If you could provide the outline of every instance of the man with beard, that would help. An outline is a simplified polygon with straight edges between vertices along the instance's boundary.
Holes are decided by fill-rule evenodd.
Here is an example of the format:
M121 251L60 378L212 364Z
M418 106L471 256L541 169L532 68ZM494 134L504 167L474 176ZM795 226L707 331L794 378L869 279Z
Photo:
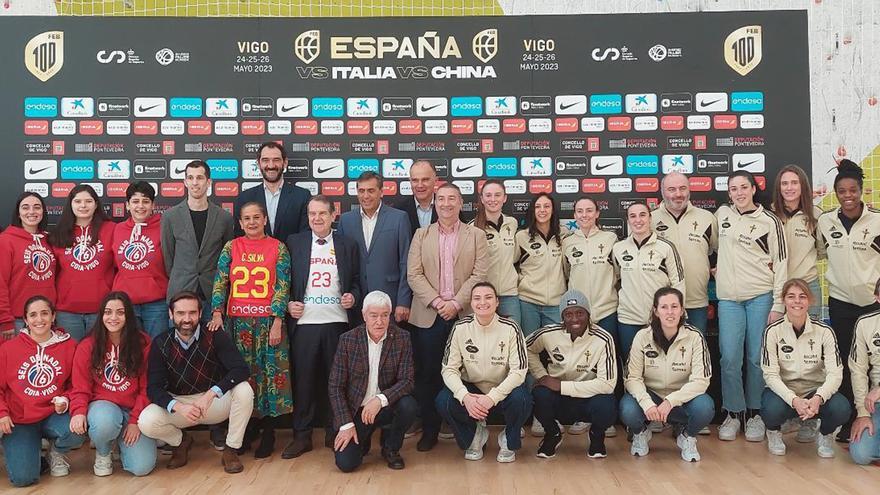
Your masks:
M283 146L272 140L262 144L258 150L257 161L263 180L261 185L241 192L236 201L233 217L238 219L238 211L241 206L249 202L257 202L265 206L268 214L268 220L265 233L285 243L288 236L308 229L307 206L310 194L306 189L284 182L283 176L288 166L287 154ZM234 230L236 238L244 234L237 222Z
M254 392L248 382L249 368L230 338L225 332L211 332L200 326L201 302L196 293L182 292L171 298L169 312L175 328L156 336L150 348L148 363L147 394L151 403L142 411L138 421L139 429L148 437L163 441L174 448L167 467L172 470L186 465L193 438L182 429L199 424L213 425L229 420L229 427L222 456L222 463L227 473L239 473L244 469L236 451L241 447L246 427L253 408Z

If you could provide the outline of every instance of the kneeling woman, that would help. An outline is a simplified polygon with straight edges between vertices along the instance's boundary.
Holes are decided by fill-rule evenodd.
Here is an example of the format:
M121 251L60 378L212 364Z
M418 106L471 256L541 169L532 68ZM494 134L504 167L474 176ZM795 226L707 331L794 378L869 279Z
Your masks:
M88 434L95 446L96 451L93 471L96 476L109 476L113 471L111 453L114 443L118 443L123 469L137 476L145 476L154 469L156 461L156 442L142 433L137 425L140 413L149 403L147 396L147 357L149 353L150 340L147 334L139 330L131 299L123 292L111 292L102 299L99 308L99 317L77 349L74 362L70 430L81 435Z
M70 431L68 410L71 372L77 343L65 332L54 329L55 307L45 296L32 296L24 305L24 318L26 326L20 334L0 347L0 423L7 473L12 484L18 487L32 485L38 481L41 470L41 438L47 438L50 442L48 453L51 476L65 476L69 474L69 465L63 453L81 445L85 438Z
M675 288L660 288L654 295L650 325L636 333L627 364L624 383L626 391L620 405L621 419L633 434L631 454L635 456L647 456L652 432L647 428L646 421L670 422L678 432L676 442L685 461L694 462L701 460L696 445L696 438L699 431L708 425L714 416L714 402L706 392L711 376L711 362L705 338L697 328L685 323L683 294Z
M786 312L784 318L768 326L765 332L762 354L762 369L767 388L763 391L761 414L767 429L768 450L775 455L785 455L786 449L780 428L784 421L798 417L804 421L818 417L820 421L820 434L817 438L817 452L820 457L829 458L834 457L834 443L833 432L850 418L851 408L847 400L837 391L842 381L843 366L835 334L831 327L809 317L808 311L814 297L807 282L801 279L791 279L785 283L782 294Z
M505 427L498 436L499 452L497 462L506 463L515 461L515 451L521 447L520 430L531 412L532 398L524 384L528 366L524 339L519 326L511 319L497 315L499 300L494 286L486 281L474 285L471 296L471 303L474 313L457 321L450 333L442 361L442 377L446 387L436 397L436 410L452 428L459 447L465 450L465 460L480 460L483 456L483 449L489 437L485 419L496 406L504 415Z

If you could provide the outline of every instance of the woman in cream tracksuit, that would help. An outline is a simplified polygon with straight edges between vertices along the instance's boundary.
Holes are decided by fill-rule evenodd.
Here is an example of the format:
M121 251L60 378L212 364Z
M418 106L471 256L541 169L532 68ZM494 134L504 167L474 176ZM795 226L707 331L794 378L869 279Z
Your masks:
M521 324L520 302L517 296L518 275L514 267L517 252L515 237L519 225L515 218L503 214L502 210L507 198L503 182L496 179L489 179L483 184L480 194L476 217L472 224L486 233L488 249L489 266L487 278L498 290L499 306L499 314L506 316Z
M784 284L782 295L786 311L785 317L767 326L762 353L762 368L767 388L763 391L761 413L767 429L768 450L775 455L785 455L786 449L780 428L784 421L797 417L805 421L815 417L820 420L820 434L816 439L818 456L826 458L834 457L833 432L850 418L851 410L849 403L837 390L841 383L843 372L843 366L836 337L831 327L809 317L808 310L813 298L808 283L801 279L791 279Z
M685 461L694 462L701 460L696 447L697 435L714 417L714 401L706 393L711 377L711 362L705 338L697 328L685 323L684 296L677 288L665 287L656 291L653 299L651 323L637 333L626 365L624 382L626 390L620 404L621 419L633 434L631 454L635 456L647 456L652 432L647 426L647 421L670 422L678 432L676 442Z
M759 413L764 383L761 367L761 352L763 332L767 325L781 317L783 308L781 300L782 287L787 278L787 252L782 222L758 203L756 197L758 191L755 179L748 171L737 171L728 178L728 190L731 203L720 207L716 212L719 228L719 241L716 279L719 325L719 343L721 358L722 405L727 414L718 431L720 440L736 440L744 415L747 419L745 435L747 441L763 441L765 428ZM743 381L743 368L744 360L746 365L745 388Z

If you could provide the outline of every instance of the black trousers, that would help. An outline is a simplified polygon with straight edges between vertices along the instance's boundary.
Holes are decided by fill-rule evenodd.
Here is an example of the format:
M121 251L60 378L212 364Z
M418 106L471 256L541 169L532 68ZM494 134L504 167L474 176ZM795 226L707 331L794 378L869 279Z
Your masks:
M375 418L373 424L367 425L361 421L362 408L358 409L353 418L359 444L352 441L341 451L335 451L335 461L338 468L344 472L351 472L362 464L363 457L369 453L371 445L371 438L376 428L383 428L381 440L383 449L391 451L399 451L402 446L405 434L415 420L419 409L417 402L411 395L405 395L395 403L381 409ZM385 426L390 426L386 433Z
M443 355L450 331L456 320L447 321L438 316L430 328L410 327L414 366L414 395L419 403L424 435L435 436L439 434L442 419L435 406L435 399L444 385L441 373Z
M349 329L348 323L329 323L325 324L313 324L297 325L293 332L291 358L293 362L293 391L294 399L293 428L296 436L310 435L319 411L325 416L325 429L327 435L332 435L332 422L329 418L329 402L327 397L328 381L340 335Z
M853 396L850 371L848 361L854 334L854 326L857 319L866 314L880 309L880 304L876 303L866 306L858 306L829 297L828 302L831 325L836 335L841 359L844 365L843 380L838 391L852 404Z

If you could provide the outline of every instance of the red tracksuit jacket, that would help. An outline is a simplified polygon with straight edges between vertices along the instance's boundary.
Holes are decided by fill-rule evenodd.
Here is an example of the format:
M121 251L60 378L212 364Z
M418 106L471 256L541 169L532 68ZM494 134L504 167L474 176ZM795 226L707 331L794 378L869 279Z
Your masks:
M56 298L55 275L57 268L56 258L49 244L45 233L31 234L20 227L10 226L0 234L0 328L8 326L17 318L23 318L24 304L33 295L43 295L54 302Z
M56 276L57 298L56 304L58 310L74 313L96 313L104 296L111 291L115 270L112 240L115 224L107 220L101 226L96 244L88 245L90 227L74 226L74 245L67 248L52 246L53 251L58 261L58 272Z
M112 290L127 292L134 304L142 304L166 299L168 281L161 249L160 214L154 214L143 224L135 224L131 218L115 226L112 244L117 269Z

